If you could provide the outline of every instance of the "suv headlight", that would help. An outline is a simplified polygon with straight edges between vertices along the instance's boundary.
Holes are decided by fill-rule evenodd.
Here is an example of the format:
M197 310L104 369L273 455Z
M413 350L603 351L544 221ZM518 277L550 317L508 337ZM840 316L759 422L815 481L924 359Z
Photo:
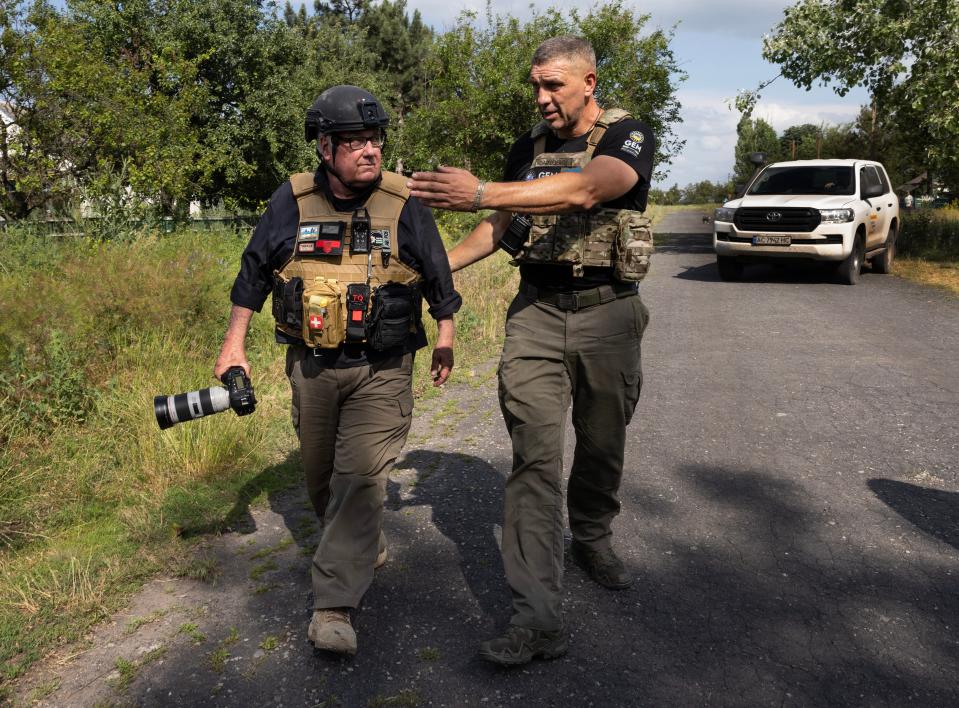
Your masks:
M714 210L714 221L725 222L733 222L736 211L736 208L729 208L721 207Z
M828 209L820 210L821 219L821 223L847 223L854 220L854 213L853 209L843 208L841 209Z

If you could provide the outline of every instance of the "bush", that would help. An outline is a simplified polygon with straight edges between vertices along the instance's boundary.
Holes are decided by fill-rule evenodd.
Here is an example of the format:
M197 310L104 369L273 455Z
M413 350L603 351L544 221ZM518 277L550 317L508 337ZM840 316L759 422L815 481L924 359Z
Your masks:
M902 214L901 228L897 243L897 250L900 255L933 260L959 260L959 209L948 208L946 209L924 209Z

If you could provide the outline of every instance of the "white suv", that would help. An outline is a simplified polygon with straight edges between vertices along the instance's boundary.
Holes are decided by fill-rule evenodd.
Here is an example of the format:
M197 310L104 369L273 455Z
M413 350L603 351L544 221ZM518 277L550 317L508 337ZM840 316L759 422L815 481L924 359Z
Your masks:
M874 272L889 273L894 256L899 222L899 205L883 165L873 161L845 159L841 160L807 160L775 163L765 166L751 181L743 197L728 202L715 210L713 241L720 276L724 281L741 278L745 263L784 258L801 258L836 262L838 278L849 285L858 282L863 261L871 259Z

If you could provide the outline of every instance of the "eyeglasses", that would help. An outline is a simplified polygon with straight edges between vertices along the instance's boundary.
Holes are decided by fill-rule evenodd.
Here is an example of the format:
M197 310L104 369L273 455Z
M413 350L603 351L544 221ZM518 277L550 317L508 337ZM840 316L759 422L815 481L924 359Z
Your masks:
M385 141L385 135L381 133L370 137L346 136L338 136L334 138L335 143L347 146L352 151L357 151L363 149L368 142L375 148L381 148Z

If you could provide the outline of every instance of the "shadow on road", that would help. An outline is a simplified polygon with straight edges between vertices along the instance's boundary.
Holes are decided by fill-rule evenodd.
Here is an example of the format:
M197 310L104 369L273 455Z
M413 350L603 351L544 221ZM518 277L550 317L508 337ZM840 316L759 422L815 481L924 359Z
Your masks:
M416 480L406 498L401 498L398 483L389 482L387 508L396 511L415 506L430 506L433 525L455 545L460 569L469 590L487 617L503 622L507 616L508 600L497 537L502 524L504 475L485 461L470 455L420 449L408 453L396 464L399 470L416 469Z
M926 488L911 484L887 479L870 479L868 485L878 498L925 533L959 550L959 493Z
M249 509L252 502L263 494L267 493L272 509L284 516L286 524L291 530L301 526L302 505L297 504L295 509L282 501L288 497L298 495L297 485L302 483L302 473L299 452L295 450L289 453L283 461L267 467L247 482L238 490L232 507L218 518L211 519L208 510L196 507L209 503L209 499L186 499L178 497L176 513L183 517L181 522L173 515L170 520L181 527L181 535L185 537L200 536L232 531L242 534L250 534L257 530ZM310 516L315 518L311 511Z
M242 637L283 636L291 652L270 654L218 676L194 653L170 653L154 680L156 687L190 687L173 702L159 692L143 705L205 705L221 685L223 705L320 704L334 696L341 705L366 705L414 686L425 701L451 705L529 705L765 705L776 701L791 705L956 705L959 646L951 628L959 626L954 560L921 554L904 555L875 535L889 519L863 532L850 519L811 499L805 483L759 469L688 464L668 470L668 495L653 481L624 488L624 507L638 514L629 565L638 582L628 591L608 592L571 567L566 574L565 615L572 637L569 656L513 672L498 671L476 659L476 645L509 619L510 600L497 545L507 458L490 463L472 455L413 449L398 461L397 471L416 470L388 485L387 528L393 553L376 578L355 618L362 649L354 660L314 656L302 635L307 624L308 556L276 557L279 566L268 579L275 589L256 595L243 567L231 582L247 586ZM887 504L928 533L956 547L957 495L874 479L868 487ZM269 492L271 504L292 531L311 513L302 489ZM245 498L267 488L270 470L266 479L250 485ZM234 517L242 519L246 502L239 502ZM836 498L834 504L857 504L855 499ZM243 647L231 645L230 652L240 657ZM214 651L213 636L202 652Z
M672 233L664 234L656 233L654 237L655 241L655 248L657 253L713 253L712 236L707 234L688 234Z

